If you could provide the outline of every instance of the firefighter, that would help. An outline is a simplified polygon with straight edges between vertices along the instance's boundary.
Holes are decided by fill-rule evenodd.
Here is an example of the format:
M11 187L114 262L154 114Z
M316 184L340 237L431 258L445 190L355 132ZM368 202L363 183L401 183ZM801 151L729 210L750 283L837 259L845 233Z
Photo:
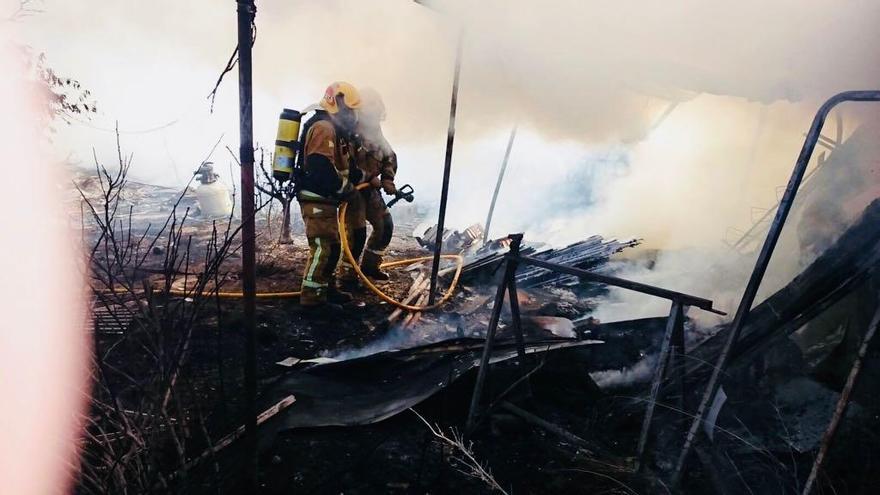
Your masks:
M389 195L394 195L397 191L394 180L397 170L397 162L396 155L384 137L381 128L381 123L385 118L385 106L379 94L371 88L364 88L361 92L361 106L358 113L356 164L363 174L363 180L372 186L357 192L349 203L346 218L347 232L349 243L354 259L358 260L363 252L363 257L360 263L361 271L367 276L376 281L386 281L391 277L380 268L386 248L390 243L393 232L393 223L391 215L382 197L380 190ZM347 261L343 259L342 266L343 279L346 287L358 287L357 275ZM367 221L373 229L371 235L367 238Z
M362 174L357 167L353 166L355 149L353 144L358 116L356 111L361 105L361 96L354 86L345 82L334 82L327 89L314 116L305 123L303 130L303 151L300 155L301 176L299 180L297 198L299 202L309 246L309 254L302 281L301 305L309 307L322 307L328 303L336 305L351 301L351 295L338 289L336 285L335 273L341 252L337 215L339 203L357 195L354 188L362 179Z

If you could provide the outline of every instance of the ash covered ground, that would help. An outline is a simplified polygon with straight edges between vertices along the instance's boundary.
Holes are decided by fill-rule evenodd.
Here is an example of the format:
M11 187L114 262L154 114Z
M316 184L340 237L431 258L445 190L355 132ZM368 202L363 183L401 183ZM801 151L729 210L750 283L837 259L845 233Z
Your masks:
M380 420L290 428L261 426L259 459L261 487L266 493L428 493L505 491L509 493L651 493L663 491L663 479L652 473L669 468L678 434L690 418L679 401L658 408L647 461L639 471L634 456L666 318L644 318L609 325L590 317L607 293L603 287L567 279L551 283L523 274L535 284L517 291L528 341L598 344L536 353L528 360L529 386L513 387L522 370L517 359L493 364L486 395L490 398L506 392L505 399L576 436L566 439L503 407L493 408L464 443L454 444L463 430L476 374L470 367L424 396ZM118 184L118 196L107 195L107 181L83 172L74 179L79 190L70 197L73 220L83 222L82 241L92 249L96 363L96 383L84 461L87 466L77 488L83 493L115 490L237 493L243 489L243 451L240 439L222 444L243 422L244 340L240 299L212 296L215 286L223 292L240 292L236 221L201 219L191 189L185 192L129 182ZM305 313L294 298L260 301L257 307L257 365L261 410L272 404L271 395L303 376L315 378L340 405L340 414L355 416L364 408L346 400L346 381L420 381L418 372L408 376L405 362L418 362L418 355L476 357L487 328L498 274L490 263L465 275L455 296L440 311L389 321L393 308L365 289L338 314ZM730 400L718 417L717 447L731 453L725 458L703 450L682 487L688 494L749 487L756 492L795 492L809 466L845 377L848 334L844 329L818 341L801 338L802 352L790 342L776 345L761 364L743 364L730 373L738 378L726 386ZM852 493L869 493L878 406L866 390L876 380L872 372L857 392L827 472ZM307 249L296 220L292 244L278 243L280 213L262 209L258 223L257 288L259 293L297 291ZM415 258L429 253L411 235L425 213L411 206L394 210L397 227L387 258ZM392 280L381 286L392 298L404 300L426 266L391 270ZM712 346L715 332L687 320L688 347L705 341L693 359L712 358L698 352ZM631 262L614 257L590 268L613 275ZM511 342L510 311L502 310L499 340ZM303 394L278 419L307 408L308 394ZM863 307L849 298L832 306L849 315L847 304ZM692 409L699 387L683 399ZM359 366L358 373L346 375L347 362ZM306 363L316 357L340 363ZM467 462L471 454L484 473ZM853 470L853 455L864 461ZM446 350L436 344L455 341ZM425 349L411 355L399 350Z

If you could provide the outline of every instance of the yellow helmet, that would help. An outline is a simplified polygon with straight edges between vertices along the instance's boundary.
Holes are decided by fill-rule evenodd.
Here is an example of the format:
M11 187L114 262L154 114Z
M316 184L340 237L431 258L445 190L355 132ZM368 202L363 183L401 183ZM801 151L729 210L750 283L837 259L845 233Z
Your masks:
M361 103L360 112L369 118L378 121L384 121L386 118L386 111L385 106L380 94L374 89L370 87L364 87L361 91Z
M361 97L359 92L352 84L342 81L337 81L328 86L323 97L320 102L320 106L330 114L336 114L339 110L337 103L337 97L342 95L344 104L352 109L358 109L361 105Z

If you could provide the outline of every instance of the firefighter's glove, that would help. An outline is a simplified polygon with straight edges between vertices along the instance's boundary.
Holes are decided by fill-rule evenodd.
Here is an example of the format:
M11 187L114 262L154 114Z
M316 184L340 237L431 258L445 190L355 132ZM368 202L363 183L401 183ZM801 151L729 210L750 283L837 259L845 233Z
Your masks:
M398 191L394 182L388 181L383 181L382 184L382 188L386 195L394 196Z

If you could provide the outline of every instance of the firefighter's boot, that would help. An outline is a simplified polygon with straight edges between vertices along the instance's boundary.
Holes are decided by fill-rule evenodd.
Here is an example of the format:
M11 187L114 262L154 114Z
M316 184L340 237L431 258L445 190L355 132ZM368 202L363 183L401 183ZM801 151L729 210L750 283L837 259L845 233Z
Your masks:
M327 301L330 303L342 305L351 302L353 298L352 294L348 292L341 290L334 279L329 282L328 286L327 297Z
M365 275L374 280L381 281L386 281L391 278L388 274L381 270L380 266L382 262L382 256L368 248L364 251L361 266L361 270Z

